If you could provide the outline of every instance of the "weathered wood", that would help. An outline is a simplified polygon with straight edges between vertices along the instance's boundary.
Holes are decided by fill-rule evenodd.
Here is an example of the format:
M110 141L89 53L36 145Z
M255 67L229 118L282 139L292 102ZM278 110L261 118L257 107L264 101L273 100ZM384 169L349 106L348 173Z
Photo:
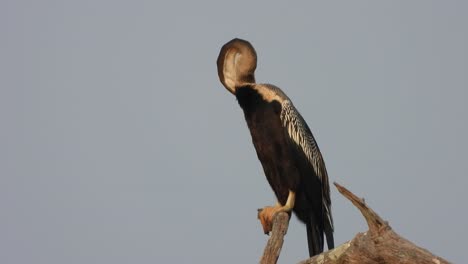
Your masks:
M348 199L360 210L368 225L369 229L366 233L359 233L351 240L331 250L303 261L299 264L320 264L349 263L372 264L390 263L417 264L421 263L444 264L449 262L443 258L439 257L407 240L396 233L387 222L382 219L379 215L366 205L363 199L359 198L344 187L336 183L334 183L339 192ZM279 213L274 216L273 220L271 236L266 246L260 263L276 263L278 259L288 227L289 221L289 215L286 213Z
M285 212L280 212L274 215L273 220L272 226L271 235L265 247L264 252L260 261L261 264L273 264L277 263L282 247L284 241L284 237L287 233L290 215Z
M313 257L300 263L301 264L308 264L349 263L373 264L378 263L396 263L411 264L426 263L441 264L449 262L416 245L394 232L388 223L385 221L375 212L365 204L364 200L359 198L344 187L336 183L334 183L340 193L348 199L359 209L366 220L370 230L364 233L359 233L350 241L332 250Z

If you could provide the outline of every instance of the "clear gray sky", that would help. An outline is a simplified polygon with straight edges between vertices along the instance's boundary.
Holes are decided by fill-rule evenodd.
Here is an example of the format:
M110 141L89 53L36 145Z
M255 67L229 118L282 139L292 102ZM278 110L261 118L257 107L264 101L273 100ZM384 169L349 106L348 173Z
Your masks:
M246 38L256 47L259 59L257 81L277 84L289 95L312 129L324 155L331 180L343 184L362 197L403 236L455 263L466 262L467 213L468 85L468 3L463 1L371 1L311 2L195 1L178 2L89 0L79 1L21 1L7 0L0 3L0 210L0 262L5 264L42 263L220 263L256 263L267 240L256 217L256 209L276 202L256 156L242 113L233 96L219 83L215 63L220 47L234 37ZM358 211L333 188L332 197L337 243L341 244L368 228ZM306 228L295 219L291 223L280 262L294 263L307 257Z

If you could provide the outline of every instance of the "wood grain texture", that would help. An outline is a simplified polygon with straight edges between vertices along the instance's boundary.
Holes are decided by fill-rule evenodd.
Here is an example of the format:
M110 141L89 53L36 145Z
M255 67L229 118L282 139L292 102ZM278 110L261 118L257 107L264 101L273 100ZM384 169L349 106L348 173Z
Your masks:
M341 185L334 183L339 192L349 200L359 209L368 224L369 230L364 233L359 233L350 241L335 249L313 257L307 260L300 262L300 264L307 264L348 263L360 263L364 264L387 263L417 264L422 263L426 263L441 264L449 262L416 245L394 232L390 225L385 221L375 212L365 204L364 200L358 197Z
M290 215L285 212L280 212L274 215L273 220L271 235L265 247L264 252L260 261L261 264L272 264L277 263L283 244L284 240L284 236L286 235L288 228Z

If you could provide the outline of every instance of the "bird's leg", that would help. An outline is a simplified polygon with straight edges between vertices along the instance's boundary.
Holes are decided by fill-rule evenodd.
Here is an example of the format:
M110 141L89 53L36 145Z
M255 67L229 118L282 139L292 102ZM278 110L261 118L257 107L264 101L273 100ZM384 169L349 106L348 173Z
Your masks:
M295 203L295 192L289 190L289 192L287 200L285 206L281 205L281 203L277 202L275 206L271 207L271 206L264 207L258 214L258 218L259 218L263 227L264 233L267 234L271 231L272 227L273 218L276 213L281 212L285 212L289 213L294 207Z

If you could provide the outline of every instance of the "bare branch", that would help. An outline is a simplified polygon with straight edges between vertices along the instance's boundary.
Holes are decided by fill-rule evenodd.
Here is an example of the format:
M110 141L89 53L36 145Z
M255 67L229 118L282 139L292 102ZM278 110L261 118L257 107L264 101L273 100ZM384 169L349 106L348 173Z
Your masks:
M261 264L273 264L277 263L283 244L284 240L284 236L286 235L288 228L290 215L285 212L280 212L274 215L273 220L271 235L265 247L263 255L260 261Z
M334 183L339 192L353 203L360 211L364 217L370 230L364 233L359 233L351 240L333 249L303 261L299 264L317 264L346 263L374 264L389 263L417 264L421 263L444 264L449 262L416 245L394 232L387 221L383 220L377 213L367 206L363 199L358 197L341 185ZM282 212L274 215L273 219L271 235L266 246L260 263L265 264L270 264L277 263L288 227L290 214ZM264 230L269 230L269 226L264 226Z

